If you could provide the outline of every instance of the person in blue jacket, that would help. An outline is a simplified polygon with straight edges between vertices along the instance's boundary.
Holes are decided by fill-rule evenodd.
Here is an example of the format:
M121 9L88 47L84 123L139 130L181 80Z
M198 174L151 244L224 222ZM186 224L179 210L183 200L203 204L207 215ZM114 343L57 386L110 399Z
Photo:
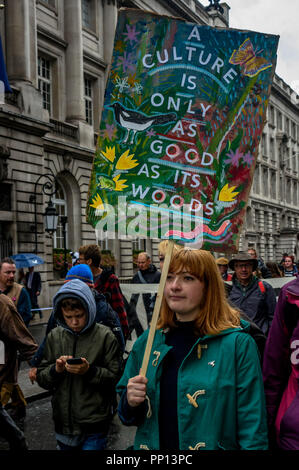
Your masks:
M248 332L248 323L240 318L240 312L227 302L223 283L215 260L209 252L202 250L182 249L172 256L163 296L160 316L150 353L146 377L140 374L148 333L144 332L136 341L128 358L124 373L117 386L120 397L118 412L122 424L137 426L133 449L161 450L166 451L206 449L210 450L266 450L268 445L265 401L261 369L256 343Z

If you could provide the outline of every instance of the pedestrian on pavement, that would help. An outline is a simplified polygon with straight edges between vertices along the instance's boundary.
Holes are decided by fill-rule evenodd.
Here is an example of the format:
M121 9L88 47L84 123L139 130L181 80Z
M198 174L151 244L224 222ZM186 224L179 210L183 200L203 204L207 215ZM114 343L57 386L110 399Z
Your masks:
M15 282L16 268L15 263L13 259L7 257L2 259L0 263L0 291L9 297L14 303L26 326L28 327L29 323L32 318L31 309L31 304L30 297L24 286L19 284Z
M228 265L229 261L228 259L224 257L219 257L221 258L216 259L216 263L218 266L221 276L224 281L230 281L232 280L232 276L229 272L228 274Z
M295 280L291 280L281 288L274 317L267 340L264 357L263 368L264 383L268 420L270 448L274 449L278 448L284 450L299 450L299 404L298 400L299 392L299 384L298 380L299 372L298 366L299 362L299 280L298 276Z
M283 272L284 268L284 261L285 257L289 256L287 252L285 252L284 254L283 252L282 258L279 264L279 267L282 272Z
M23 268L19 268L17 274L17 281L15 281L19 284L24 285L25 277L25 273Z
M87 245L79 247L79 253L78 264L87 264L90 268L92 272L94 281L94 288L100 293L105 295L113 310L118 314L125 340L126 340L129 334L129 331L127 315L125 307L125 299L121 291L118 278L114 273L112 269L101 266L101 251L99 245Z
M25 280L24 284L29 294L31 302L32 309L34 310L33 315L33 319L36 314L38 314L41 320L43 316L42 313L38 304L38 296L40 295L42 287L41 278L40 273L35 271L34 270L34 266L31 267L29 267L29 269L25 276Z
M267 260L266 265L269 270L271 274L271 278L279 278L283 277L283 273L280 269L278 264L274 261L268 261Z
M247 331L248 323L240 319L239 311L228 304L225 294L224 284L213 256L206 250L182 249L172 256L162 302L161 312L149 359L146 377L139 374L144 354L148 332L137 339L129 356L123 376L116 387L120 395L119 416L124 425L137 425L134 449L143 449L168 451L205 449L210 450L267 450L267 436L266 415L262 376L256 344Z
M107 301L105 296L97 292L94 288L92 271L87 264L77 264L70 269L66 275L65 282L68 282L74 279L78 279L86 283L92 291L96 304L96 322L104 325L110 328L119 343L120 353L120 368L122 365L122 357L125 347L125 342L117 313L115 312ZM53 310L51 314L47 325L45 338L43 340L34 356L30 362L31 368L28 375L31 382L34 383L36 379L37 368L41 361L46 340L46 338L50 331L57 326Z
M32 317L31 312L31 306L30 297L24 286L15 282L16 268L15 262L10 258L4 258L0 263L0 291L11 299L14 304L26 327L27 328ZM21 419L25 417L26 413L26 402L24 398L23 393L20 387L17 383L17 371L11 383L7 379L2 386L1 392L2 400L4 400L6 405L11 398L13 401L15 415ZM18 369L20 366L20 360L18 360Z
M258 257L257 252L254 248L250 247L249 247L247 252L251 257L252 258L257 260L257 266L255 270L255 273L256 277L263 278L271 278L271 274L269 270L266 266L263 259L260 257Z
M298 270L296 265L294 261L294 256L290 255L286 256L285 257L283 263L283 271L284 277L292 277L298 274Z
M150 255L146 252L142 252L138 254L137 261L138 270L136 274L132 277L132 284L159 284L160 280L161 272L157 270L156 266L152 264ZM153 312L155 301L155 294L144 293L142 296L147 318L148 325L150 324ZM139 298L139 294L135 294L133 298L136 304Z
M253 273L257 268L258 264L257 259L251 257L248 253L240 252L233 257L229 262L229 267L234 271L232 283L232 287L227 297L233 305L238 308L246 314L263 332L267 336L273 318L276 305L276 296L273 287L267 282L256 277Z
M5 294L0 294L0 343L1 347L0 364L0 389L1 393L0 418L0 434L8 440L11 449L25 449L26 445L23 432L18 427L2 406L7 404L10 398L12 399L12 409L11 414L18 419L19 417L17 413L20 400L22 401L24 408L26 405L26 401L22 392L18 384L18 352L24 360L30 360L37 349L37 345L34 339L26 327L22 319L18 313L14 304Z
M80 280L74 279L62 286L53 299L54 318L58 325L48 334L42 360L37 372L37 381L39 385L53 393L52 404L57 445L59 450L102 450L106 448L107 435L110 422L111 409L115 384L119 376L119 348L117 340L109 328L96 322L96 304L91 290L87 284Z

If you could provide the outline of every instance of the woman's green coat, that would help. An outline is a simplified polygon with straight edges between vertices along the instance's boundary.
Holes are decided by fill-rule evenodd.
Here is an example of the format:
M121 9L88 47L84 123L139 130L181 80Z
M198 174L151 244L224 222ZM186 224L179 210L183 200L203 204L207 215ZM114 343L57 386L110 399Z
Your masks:
M258 351L254 340L246 331L249 323L242 321L243 328L233 328L216 335L210 335L199 338L183 361L178 371L177 406L180 450L204 449L209 450L266 450L268 446L264 391ZM134 449L159 449L159 425L158 420L159 412L160 380L164 359L171 347L165 345L165 334L163 330L158 330L155 335L146 375L148 379L147 392L148 412L142 423L137 429L134 445ZM117 391L121 394L125 391L129 379L139 374L148 335L148 330L137 339L129 356L124 373L117 386ZM119 415L124 424L133 424L124 420L120 408Z

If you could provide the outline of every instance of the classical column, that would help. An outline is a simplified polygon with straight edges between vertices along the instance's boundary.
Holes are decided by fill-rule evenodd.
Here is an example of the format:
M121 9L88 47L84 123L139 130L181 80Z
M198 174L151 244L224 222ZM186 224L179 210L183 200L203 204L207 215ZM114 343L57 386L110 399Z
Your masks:
M262 208L259 212L259 228L261 231L261 233L259 243L260 244L259 253L260 256L263 257L265 256L265 212Z
M84 94L83 51L82 28L81 0L64 0L64 13L65 39L68 44L66 51L66 81L67 85L66 94L66 121L75 123L79 121L85 121Z
M274 230L273 223L273 214L271 210L270 210L268 214L268 231L270 231L270 234L268 242L269 246L268 247L268 255L269 259L273 259L274 255L274 241L273 234Z
M113 50L114 42L115 31L117 22L117 0L102 0L103 4L103 25L104 39L103 43L104 47L104 59L107 64L106 74L109 73L111 62Z
M243 233L241 233L239 239L239 246L238 250L241 251L243 251ZM246 241L246 236L244 237L245 239Z
M7 56L6 58L7 70L10 81L31 81L30 66L30 12L31 0L10 0L5 3L6 27L6 44Z

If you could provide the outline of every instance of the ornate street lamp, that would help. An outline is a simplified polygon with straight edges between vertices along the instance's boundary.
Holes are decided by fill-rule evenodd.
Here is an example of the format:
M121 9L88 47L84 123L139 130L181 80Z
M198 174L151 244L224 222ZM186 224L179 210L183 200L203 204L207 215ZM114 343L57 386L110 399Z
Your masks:
M29 201L34 204L34 222L35 244L35 253L37 254L38 249L37 234L37 186L42 178L46 180L42 186L42 190L43 194L48 195L49 199L48 205L45 210L44 217L45 230L51 235L57 230L58 215L54 205L51 198L56 191L56 180L53 174L44 174L39 177L35 183L34 190L34 194L30 195Z
M58 218L58 214L54 205L52 201L50 200L45 210L44 216L44 220L45 230L47 232L52 236L57 229Z
M67 273L68 269L67 257L66 242L66 232L67 216L62 216L60 217L62 228L63 239L64 253L64 262L63 277L65 277Z

